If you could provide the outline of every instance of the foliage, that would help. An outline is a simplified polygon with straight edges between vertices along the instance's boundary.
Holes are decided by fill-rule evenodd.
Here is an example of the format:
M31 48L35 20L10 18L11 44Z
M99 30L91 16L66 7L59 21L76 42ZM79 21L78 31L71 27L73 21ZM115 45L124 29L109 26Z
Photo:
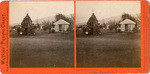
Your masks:
M40 25L38 23L36 27L38 29L40 29Z
M49 21L44 21L41 23L45 26L42 27L44 31L48 30L48 29L52 28L52 23Z
M101 26L101 28L105 28L106 29L107 28L106 23L102 23Z
M109 26L110 24L109 28L110 30L117 29L118 25L118 22L114 21L108 21Z
M140 14L136 14L137 17L135 18L137 22L137 27L140 27L141 21L141 15Z
M136 17L137 21L139 21L140 23L141 19L141 15L140 14L136 14L137 18Z
M95 35L100 34L100 29L98 25L99 25L98 21L95 15L94 16L94 12L91 17L88 19L87 26L89 29L88 31L90 35Z
M127 13L124 13L122 16L122 20L129 19L137 23L136 18Z
M74 14L69 15L72 17L69 18L70 24L70 25L69 29L72 30L73 30L74 26Z
M58 12L58 15L57 13L55 17L56 21L57 21L61 19L62 19L70 23L73 21L70 19L74 18L73 19L75 18L73 17L70 18L65 16L66 15L60 14Z

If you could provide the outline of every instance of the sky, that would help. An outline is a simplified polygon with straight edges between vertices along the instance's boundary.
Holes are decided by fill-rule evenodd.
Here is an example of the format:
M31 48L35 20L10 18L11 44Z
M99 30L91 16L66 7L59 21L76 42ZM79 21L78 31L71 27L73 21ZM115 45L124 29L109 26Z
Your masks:
M9 12L10 10L10 18L9 16L10 20L10 25L13 24L17 23L21 23L23 19L26 15L28 13L32 20L36 20L38 18L42 18L50 16L54 16L58 13L64 14L65 15L69 15L74 13L74 2L72 1L51 1L37 2L38 1L34 2L22 2L24 1L19 2L11 1L9 5L10 5Z
M87 22L89 18L92 14L93 13L94 13L98 20L102 20L103 19L112 17L117 16L119 16L123 14L124 13L135 14L139 14L141 12L140 8L141 10L140 5L140 1L77 1L76 6L76 22L79 23Z

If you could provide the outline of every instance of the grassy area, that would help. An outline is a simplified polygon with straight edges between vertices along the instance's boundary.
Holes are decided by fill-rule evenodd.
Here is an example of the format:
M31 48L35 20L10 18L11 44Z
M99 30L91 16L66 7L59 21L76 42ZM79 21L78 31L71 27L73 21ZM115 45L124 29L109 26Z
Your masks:
M14 31L10 33L10 67L73 67L74 65L74 37L73 33L67 33L69 34L61 33L50 33L42 31L36 31L36 36L18 36ZM136 33L132 34L128 33L119 33L107 32L109 33L104 33L101 35L96 36L90 35L78 35L77 38L77 54L77 67L140 67L141 63L141 59L140 55L141 51L140 40L140 33Z
M74 67L74 34L72 33L65 34L61 33L53 33L49 34L48 32L41 31L37 31L36 34L36 36L17 36L17 35L14 30L13 32L10 32L10 67Z
M141 50L140 33L131 34L127 33L104 33L101 35L96 36L88 35L81 35L77 37L77 67L140 67L141 65L141 56L140 58Z

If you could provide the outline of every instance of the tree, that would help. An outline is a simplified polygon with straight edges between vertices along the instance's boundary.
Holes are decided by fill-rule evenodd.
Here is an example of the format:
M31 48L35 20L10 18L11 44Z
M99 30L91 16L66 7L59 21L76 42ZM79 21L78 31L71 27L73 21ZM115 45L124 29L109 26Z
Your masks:
M66 22L66 17L62 14L58 14L60 13L56 14L55 19L57 21L61 19L65 20Z
M45 26L42 27L44 31L45 31L52 28L52 23L49 21L44 21L41 23Z
M117 30L118 24L118 22L114 21L108 21L108 24L110 24L109 29L112 30L114 29Z
M141 24L140 26L141 22L141 15L140 14L136 14L136 17L135 18L137 22L137 29L136 27L137 33L139 29L140 31Z
M73 30L74 26L74 14L69 15L72 16L68 18L70 23L69 31Z
M62 19L70 23L71 23L71 22L69 18L62 14L58 14L60 13L56 14L55 19L57 21L61 19Z
M122 20L129 19L137 23L137 22L135 18L136 17L134 17L127 13L124 13L122 16Z
M22 28L24 29L23 34L26 35L33 34L34 30L33 32L34 28L33 26L34 26L32 23L32 21L29 15L28 16L28 12L27 14L21 23Z
M99 24L97 19L95 15L94 16L94 12L88 20L87 25L87 26L89 29L89 33L90 35L94 35L101 34L99 33L100 31L99 32L100 28L98 26Z
M141 22L141 15L140 14L136 14L137 18L137 21Z
M38 20L37 18L36 25L37 25L36 28L39 29L40 29L40 25L38 21Z

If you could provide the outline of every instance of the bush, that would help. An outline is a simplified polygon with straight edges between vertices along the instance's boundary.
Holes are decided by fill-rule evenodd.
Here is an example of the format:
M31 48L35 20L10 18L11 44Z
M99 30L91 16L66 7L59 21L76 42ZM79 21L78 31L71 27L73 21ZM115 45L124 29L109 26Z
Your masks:
M56 32L54 31L56 30L52 29L52 33Z
M47 21L43 21L42 24L45 26L42 27L44 31L48 31L46 30L51 28L53 24L51 22Z

